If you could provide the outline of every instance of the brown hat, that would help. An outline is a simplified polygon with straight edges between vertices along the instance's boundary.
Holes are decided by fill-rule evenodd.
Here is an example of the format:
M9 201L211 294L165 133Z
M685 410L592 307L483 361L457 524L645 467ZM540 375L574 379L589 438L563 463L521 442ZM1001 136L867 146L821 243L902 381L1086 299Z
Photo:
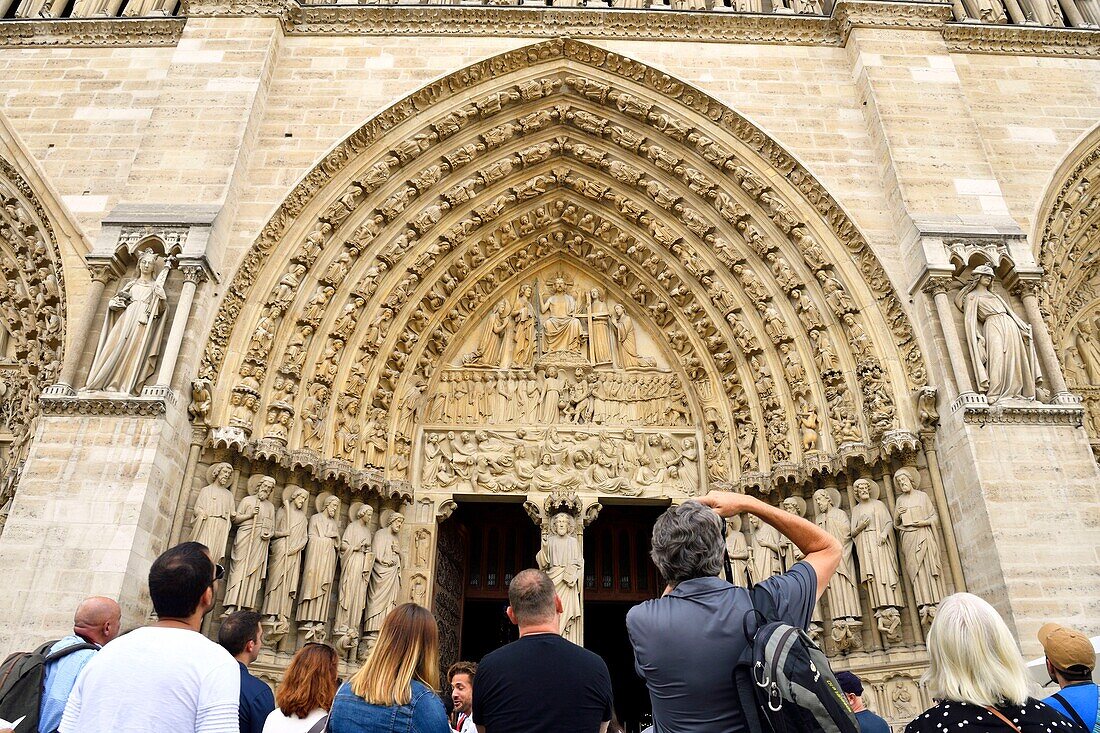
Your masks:
M1078 671L1074 668L1081 668L1080 671L1090 671L1094 669L1096 661L1096 653L1090 640L1082 633L1074 629L1055 623L1047 623L1040 628L1037 636L1044 649L1047 658L1055 668L1064 671Z

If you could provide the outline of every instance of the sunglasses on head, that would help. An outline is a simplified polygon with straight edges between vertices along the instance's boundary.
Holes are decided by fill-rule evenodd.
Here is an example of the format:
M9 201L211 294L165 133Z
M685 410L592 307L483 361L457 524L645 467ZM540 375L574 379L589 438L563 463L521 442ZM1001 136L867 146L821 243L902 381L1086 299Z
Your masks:
M213 580L215 582L222 579L225 574L225 568L220 564L215 563L215 570Z

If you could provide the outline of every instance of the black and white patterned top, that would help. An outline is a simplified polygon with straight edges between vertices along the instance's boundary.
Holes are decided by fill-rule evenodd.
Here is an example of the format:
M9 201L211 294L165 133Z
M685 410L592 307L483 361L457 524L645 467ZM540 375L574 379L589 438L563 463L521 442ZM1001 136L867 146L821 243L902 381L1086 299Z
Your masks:
M906 726L904 733L1012 733L1012 729L999 718L983 707L961 702L945 701L925 711ZM1020 729L1024 733L1088 733L1074 722L1065 718L1054 709L1033 698L1029 698L1022 706L998 706L997 710Z

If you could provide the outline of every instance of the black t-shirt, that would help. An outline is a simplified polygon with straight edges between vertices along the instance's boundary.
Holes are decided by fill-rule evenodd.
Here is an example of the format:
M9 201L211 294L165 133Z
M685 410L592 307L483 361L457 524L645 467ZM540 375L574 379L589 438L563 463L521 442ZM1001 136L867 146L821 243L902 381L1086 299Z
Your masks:
M602 723L611 719L613 699L611 682L606 664L599 656L556 635L547 633L525 636L485 656L479 665L474 682L472 715L474 722L490 733L597 733Z
M1012 729L983 707L966 703L945 701L925 711L906 726L905 733L945 733L950 730L969 733L1012 733ZM1052 708L1032 698L1028 698L1022 706L998 706L997 710L1016 725L1024 733L1087 733L1079 725L1064 718Z

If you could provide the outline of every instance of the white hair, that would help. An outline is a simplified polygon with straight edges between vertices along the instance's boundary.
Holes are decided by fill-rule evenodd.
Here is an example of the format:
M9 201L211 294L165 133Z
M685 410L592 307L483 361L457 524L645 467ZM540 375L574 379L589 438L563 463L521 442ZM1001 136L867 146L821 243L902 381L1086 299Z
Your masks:
M1029 688L1026 671L1019 649L1003 619L988 602L970 593L960 592L947 597L940 604L928 634L927 642L930 664L922 679L933 698L969 703L980 706L1021 705L1027 700Z

